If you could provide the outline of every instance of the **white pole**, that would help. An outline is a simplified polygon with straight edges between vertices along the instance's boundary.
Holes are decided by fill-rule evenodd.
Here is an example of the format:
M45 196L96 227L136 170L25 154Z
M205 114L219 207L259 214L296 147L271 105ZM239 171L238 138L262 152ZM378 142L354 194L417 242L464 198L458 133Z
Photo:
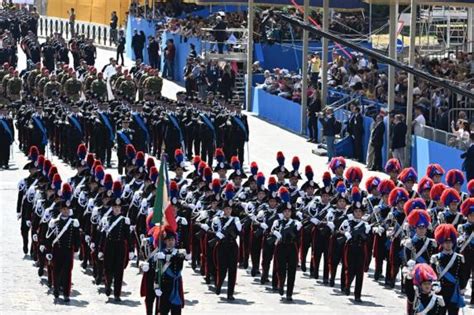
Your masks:
M469 8L468 11L468 43L467 52L474 53L474 8Z
M416 9L417 7L416 0L411 0L411 15L410 32L409 61L409 65L413 67L415 63L415 46L416 24ZM413 74L408 74L407 102L406 121L409 130L411 130L413 110L413 99L414 78ZM403 167L407 165L411 165L411 132L407 132L406 139L406 150L405 159Z
M252 109L252 74L253 52L253 37L254 15L254 0L248 0L248 32L247 55L247 73L246 92L247 90L246 97L246 109L251 112Z
M397 19L398 8L398 4L390 4L389 25L389 57L396 60L396 43L397 37L396 35L398 26ZM389 65L388 78L388 109L389 113L393 111L394 107L395 93L395 67ZM386 140L387 146L386 145L387 155L387 159L389 158L390 146L390 123L387 124Z
M307 101L308 79L308 59L309 33L305 28L303 31L303 39L302 62L302 86L301 109L301 134L304 135L306 134L307 126L307 119L306 115L307 107ZM309 10L309 0L304 0L304 23L308 23Z
M326 105L327 100L328 84L328 69L329 51L328 53L329 47L329 42L327 38L323 37L322 42L322 70L321 68L322 77L321 102L323 109ZM328 32L329 28L329 0L323 0L323 23L322 27L323 31Z
M370 3L369 6L369 41L371 40L372 30L372 3Z
M451 44L451 15L450 17L451 12L449 7L448 6L447 23L447 32L446 37L447 35L447 48L449 51Z

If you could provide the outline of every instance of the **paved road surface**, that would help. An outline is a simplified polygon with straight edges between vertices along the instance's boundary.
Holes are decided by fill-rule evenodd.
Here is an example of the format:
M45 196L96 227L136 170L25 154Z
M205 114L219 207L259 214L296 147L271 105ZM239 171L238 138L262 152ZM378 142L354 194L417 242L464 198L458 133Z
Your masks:
M17 194L17 182L27 174L21 169L27 160L15 145L13 149L14 157L9 171L0 171L0 198L2 213L0 217L0 239L2 243L0 249L0 314L48 314L52 313L67 314L144 314L145 310L143 300L139 295L141 276L135 266L128 266L124 274L123 301L118 305L104 295L103 287L94 286L91 276L84 273L77 260L73 272L73 287L70 305L53 304L53 297L44 280L40 280L30 258L22 253L19 223L16 219L15 209ZM395 291L385 289L370 278L365 278L362 298L365 302L361 305L353 305L353 297L342 296L337 290L325 286L298 270L293 304L282 303L278 294L271 293L268 286L263 286L250 276L249 272L239 269L236 288L236 302L228 303L223 299L225 292L219 297L209 291L201 276L194 274L188 265L183 272L186 304L183 314L289 314L293 313L306 314L404 314L404 298ZM304 139L254 117L249 117L250 133L250 159L258 162L261 170L267 175L276 164L276 152L280 150L285 153L288 166L294 154L300 157L302 168L307 164L311 164L319 181L323 171L327 170L326 159L311 154L312 145L307 143ZM63 179L73 175L72 171L64 163L53 158ZM114 53L109 51L99 50L98 69L102 67ZM169 97L173 96L180 87L167 81L164 86L164 94ZM116 176L116 169L112 169L111 173Z

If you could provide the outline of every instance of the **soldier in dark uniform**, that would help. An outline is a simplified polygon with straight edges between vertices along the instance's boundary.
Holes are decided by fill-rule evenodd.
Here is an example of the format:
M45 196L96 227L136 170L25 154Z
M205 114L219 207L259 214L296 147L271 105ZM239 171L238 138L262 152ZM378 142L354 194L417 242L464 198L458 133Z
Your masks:
M232 155L237 155L242 164L244 163L244 150L245 142L249 142L249 128L246 115L241 113L241 109L242 109L240 104L236 103L234 106L235 113L230 116L231 126L232 141L233 147Z
M0 167L5 169L9 169L10 148L14 141L15 137L14 129L13 124L13 120L8 114L7 108L4 104L0 104Z
M59 298L60 289L62 289L65 302L69 302L69 298L71 290L71 281L74 253L79 250L80 242L79 229L80 225L78 220L73 218L69 206L70 199L72 196L72 190L69 184L64 183L61 192L61 201L58 207L60 210L60 214L57 218L53 219L49 222L49 230L47 234L48 241L48 246L51 250L52 255L51 259L53 264L53 292L55 299Z
M472 290L474 287L474 278L472 278L474 273L474 197L466 199L461 206L461 211L467 222L463 224L458 226L458 231L460 235L458 239L459 253L463 255L465 259L466 267L466 273L468 278L471 277L471 292L470 304L473 305L474 303L474 290Z
M216 284L216 293L218 296L221 292L222 285L228 272L228 279L227 298L230 302L234 300L234 291L237 273L238 248L236 239L242 227L239 218L231 216L233 206L234 188L232 184L227 184L224 194L225 198L222 217L215 217L212 222L213 227L217 240L215 248L217 275Z
M108 103L100 103L99 108L97 112L97 117L95 121L94 127L94 131L93 135L95 142L95 153L97 154L97 158L105 165L109 168L111 167L111 160L112 148L115 141L115 136L116 130L115 123L108 108Z
M43 108L42 104L38 102L36 106L36 111L32 114L31 118L30 127L30 140L29 145L36 146L41 154L45 154L45 147L48 142L48 131L47 131L43 113Z
M92 81L90 88L93 99L97 99L100 101L106 101L107 99L107 84L105 80L103 78L103 74L104 73L100 72L97 77L94 81Z
M21 180L18 186L19 191L16 210L18 219L21 219L21 233L23 241L23 251L25 255L28 253L28 249L29 239L28 235L31 225L31 216L33 208L33 201L35 193L34 187L40 179L40 170L38 160L40 158L38 147L32 146L29 151L28 158L31 161L22 168L29 171L29 176Z
M464 296L460 293L465 291L469 277L469 274L465 272L466 268L464 256L453 251L457 241L457 232L455 228L452 224L440 224L435 231L435 239L441 248L441 252L432 256L431 259L431 263L438 276L441 285L441 289L440 293L443 297L447 312L450 315L459 314L459 309L465 307Z
M361 193L357 187L352 188L352 204L349 210L352 214L352 217L343 222L340 228L344 233L346 240L344 247L344 268L346 273L345 276L345 288L344 292L346 295L350 295L350 288L353 281L355 278L355 289L354 294L356 303L362 302L361 295L364 273L368 267L367 263L368 251L368 241L371 228L369 224L364 220L362 218L366 209L362 204L362 198Z
M126 163L126 147L132 144L134 136L134 133L132 129L130 129L130 119L128 116L124 116L121 121L122 129L118 130L116 139L117 145L118 169L119 174L122 175L123 173L123 169Z
M451 188L446 188L443 192L441 196L441 201L445 208L442 212L438 213L438 219L440 223L448 223L454 225L456 229L460 224L462 224L464 220L462 214L458 210L459 205L461 201L461 197L455 189Z
M177 116L175 112L175 104L170 104L169 109L165 118L164 135L165 151L170 158L169 164L171 168L174 168L176 161L174 161L174 153L177 148L185 149L181 147L184 142L183 126L181 120Z
M302 224L297 220L291 218L292 214L292 206L290 202L290 195L288 189L282 186L279 190L279 195L282 203L281 203L279 211L283 216L280 220L275 220L271 229L271 233L275 238L275 249L274 256L275 263L273 267L277 269L278 281L278 288L280 296L284 296L284 287L286 279L288 280L287 286L286 297L287 301L292 301L293 292L295 280L296 270L298 263L298 240Z
M108 297L112 292L111 287L113 281L114 289L114 295L115 301L120 301L121 290L123 278L124 269L128 263L128 260L133 258L133 247L131 246L130 219L122 215L121 194L122 196L122 186L120 181L113 182L111 204L112 212L108 217L104 217L105 223L102 228L99 240L99 249L98 258L104 260L105 286L105 292Z
M85 129L81 113L79 112L79 108L77 103L73 103L71 106L71 114L67 118L69 125L67 131L67 136L68 134L67 141L68 146L67 153L67 159L71 164L75 160L75 156L76 150L79 145L84 142L85 133Z
M163 236L162 236L164 243L163 249L157 253L155 259L157 262L155 266L157 274L161 275L161 279L156 279L155 293L159 298L159 313L165 315L171 314L173 315L177 315L181 314L181 310L184 306L184 297L183 282L181 274L183 267L184 260L189 258L185 251L176 248L176 242L177 235L172 231L165 231ZM147 314L151 314L148 310L147 308ZM165 265L167 269L163 269Z
M132 141L137 151L142 151L147 154L150 142L150 134L148 125L143 108L143 103L136 103L136 110L132 112L132 119L130 127L134 131L134 135Z
M203 161L205 161L212 169L213 158L216 142L216 127L214 123L214 117L212 117L210 111L206 107L206 110L199 113L198 134L200 141L201 145L201 149L200 154Z
M404 210L404 205L409 198L408 193L404 188L397 187L390 192L388 201L392 209L388 215L386 220L387 230L387 236L391 239L389 253L390 274L386 275L386 282L389 288L394 288L397 275L402 265L402 258L401 260L403 249L400 241L405 237L405 232L403 228L403 224L405 221L406 216ZM403 284L403 276L402 278L402 286Z
M412 270L407 270L406 275L405 290L407 297L407 314L410 315L416 314L438 315L442 315L446 313L445 304L443 297L437 294L437 288L439 287L434 285L438 278L432 267L428 264L424 263L420 263L413 267Z

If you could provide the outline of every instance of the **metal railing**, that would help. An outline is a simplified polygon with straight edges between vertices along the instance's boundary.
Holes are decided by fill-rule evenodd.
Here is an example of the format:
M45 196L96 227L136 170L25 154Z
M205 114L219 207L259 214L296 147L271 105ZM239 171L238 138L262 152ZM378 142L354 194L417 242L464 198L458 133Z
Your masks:
M462 150L466 150L469 145L469 139L466 141L458 138L455 134L431 127L426 125L421 125L422 131L420 136L424 138L444 145Z
M87 38L93 40L95 44L109 47L113 47L116 45L116 41L118 34L118 29L114 31L107 25L76 21L72 29L68 19L53 17L41 16L38 25L38 35L44 37L51 36L55 33L59 33L66 39L71 39L74 34L80 35L81 34Z
M474 122L474 109L472 106L474 105L464 104L467 106L464 108L455 108L449 109L448 114L449 122L456 121L459 117L459 113L461 112L465 112L467 117L466 118L467 121L470 122Z

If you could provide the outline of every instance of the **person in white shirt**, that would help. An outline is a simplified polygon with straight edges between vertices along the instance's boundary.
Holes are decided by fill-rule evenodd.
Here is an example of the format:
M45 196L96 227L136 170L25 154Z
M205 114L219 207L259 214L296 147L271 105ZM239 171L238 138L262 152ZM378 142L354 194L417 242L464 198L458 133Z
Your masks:
M424 115L423 117L422 107L421 105L417 105L415 108L415 117L412 124L413 128L414 135L419 136L423 136L423 126L426 125L426 121Z

